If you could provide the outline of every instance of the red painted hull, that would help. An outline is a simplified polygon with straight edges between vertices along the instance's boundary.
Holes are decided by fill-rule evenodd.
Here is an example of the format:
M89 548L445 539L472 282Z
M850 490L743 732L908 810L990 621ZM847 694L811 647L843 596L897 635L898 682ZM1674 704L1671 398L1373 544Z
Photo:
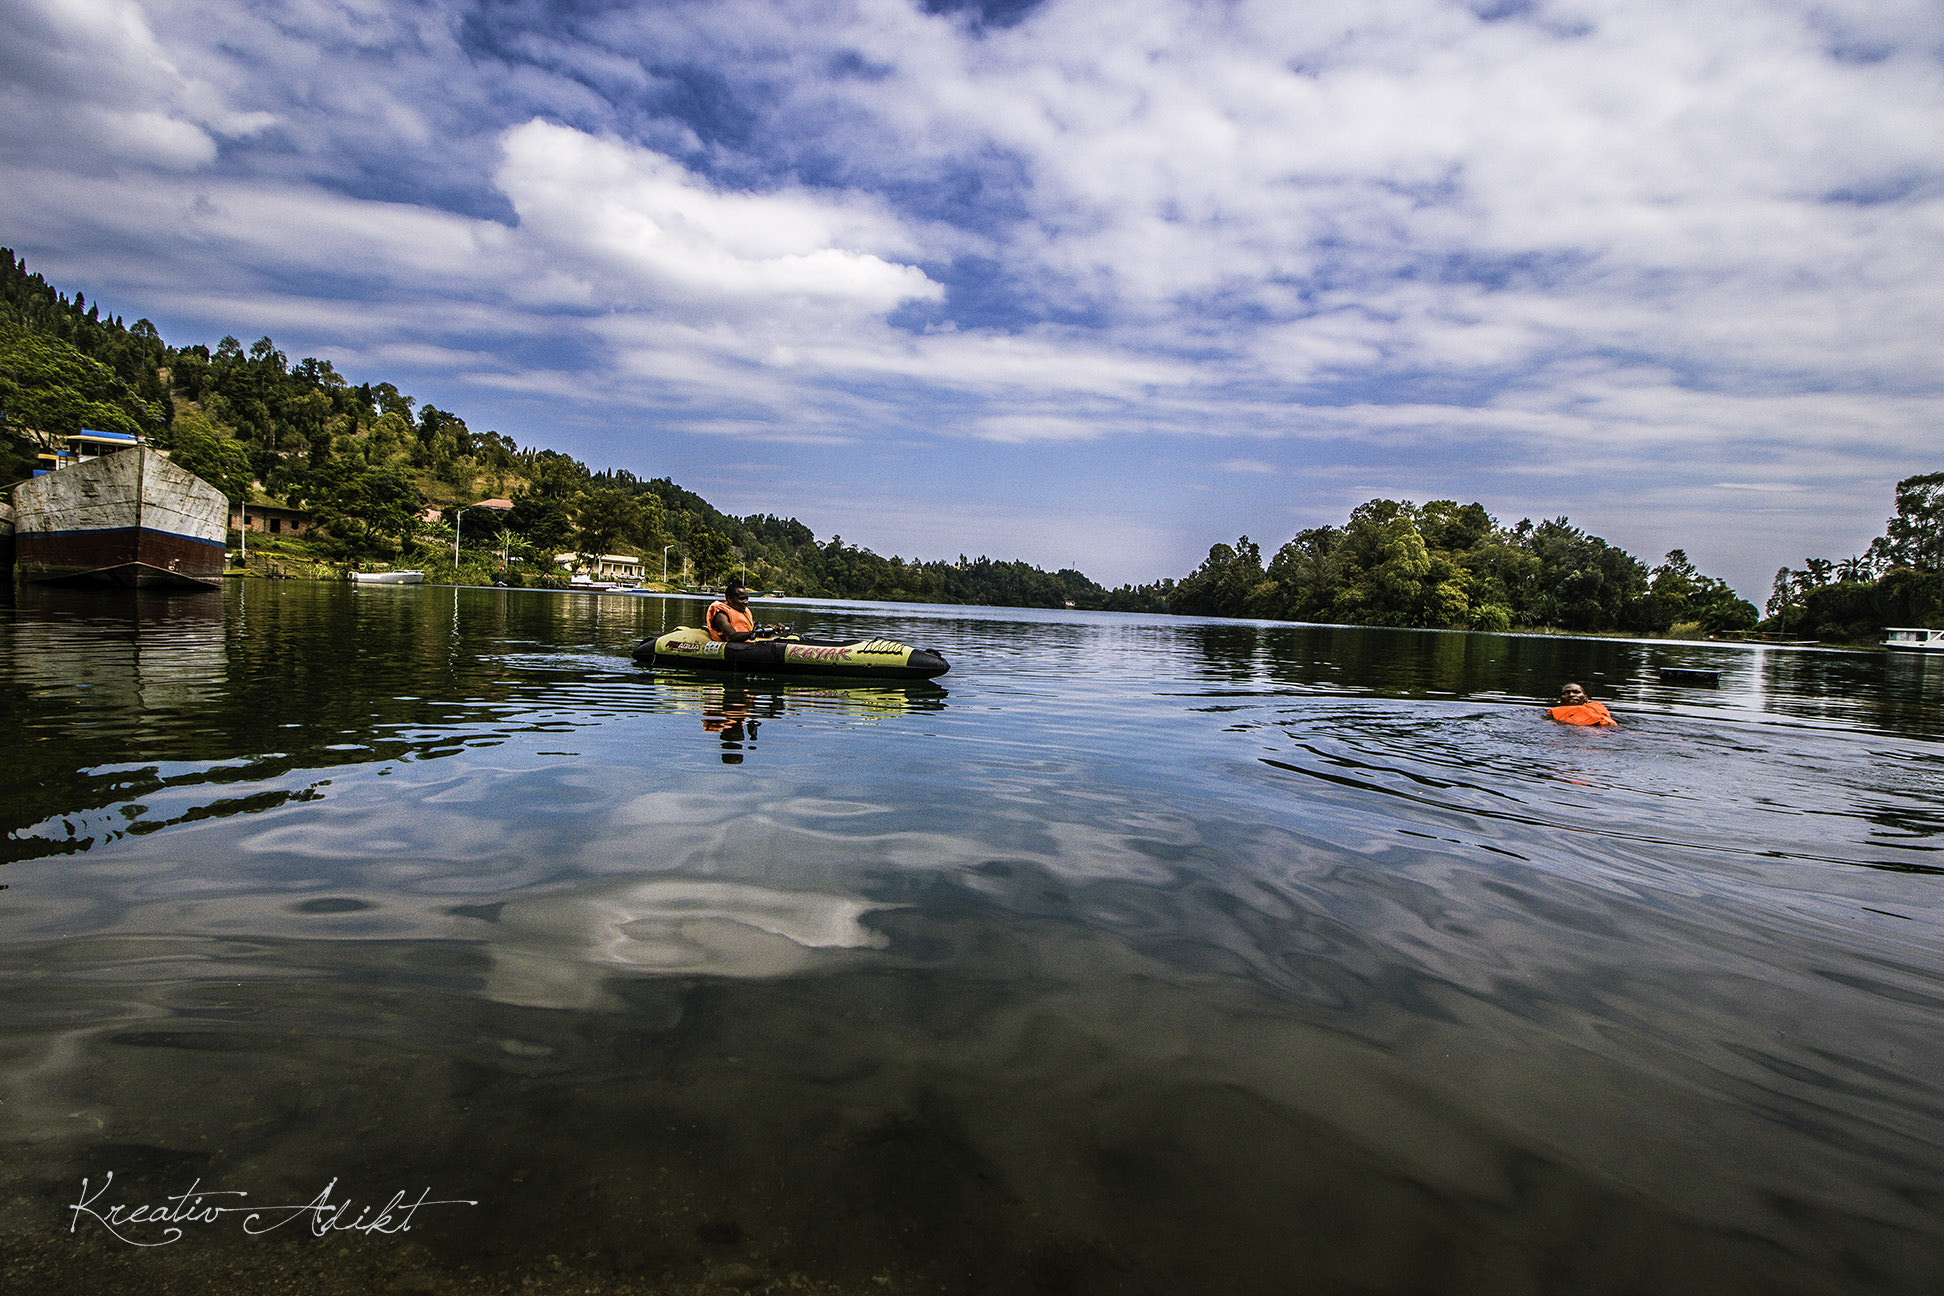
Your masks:
M223 544L136 527L107 530L17 534L15 564L23 579L34 581L95 581L134 586L167 585L217 586L221 582L225 553Z

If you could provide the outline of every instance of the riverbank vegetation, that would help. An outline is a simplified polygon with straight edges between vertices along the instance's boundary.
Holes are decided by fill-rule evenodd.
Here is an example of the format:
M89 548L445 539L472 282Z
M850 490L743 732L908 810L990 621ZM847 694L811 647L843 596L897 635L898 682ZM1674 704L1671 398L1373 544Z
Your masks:
M39 451L84 428L141 436L248 508L300 510L309 523L302 536L248 542L296 572L368 564L412 564L435 580L556 586L566 580L556 555L634 554L652 582L666 568L671 581L713 586L738 571L755 586L815 597L1120 610L1420 627L1690 635L1743 633L1758 627L1757 609L1673 550L1655 568L1562 518L1505 525L1476 503L1368 500L1341 525L1305 529L1267 558L1250 537L1212 547L1203 564L1183 577L1109 591L1073 568L1050 573L1021 561L981 557L914 561L817 536L797 518L728 515L666 477L646 479L468 426L462 415L418 402L387 382L353 384L322 359L291 361L270 339L170 346L146 319L127 325L77 294L69 298L0 248L0 482L27 476ZM1883 623L1919 625L1944 614L1944 579L1938 565L1944 473L1899 484L1896 519L1869 554L1839 564L1811 559L1800 572L1782 569L1762 627L1810 637L1870 638ZM511 508L473 508L486 498L510 501Z
M1944 472L1907 477L1895 486L1894 511L1883 531L1862 553L1840 560L1808 558L1800 570L1784 566L1776 574L1767 608L1767 626L1802 638L1838 642L1866 642L1878 639L1884 626L1944 628Z
M1206 561L1169 591L1168 604L1176 612L1355 624L1508 630L1546 628L1582 632L1718 634L1752 629L1757 611L1722 581L1699 573L1681 550L1674 550L1652 571L1632 555L1559 519L1503 526L1479 504L1441 500L1422 505L1378 498L1355 508L1345 525L1307 529L1285 544L1264 565L1258 546L1247 537L1212 548Z

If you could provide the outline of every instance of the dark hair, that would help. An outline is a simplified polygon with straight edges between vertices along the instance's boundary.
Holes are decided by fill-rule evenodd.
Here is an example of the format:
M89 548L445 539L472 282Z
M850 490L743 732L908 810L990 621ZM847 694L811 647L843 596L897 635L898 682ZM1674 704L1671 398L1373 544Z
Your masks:
M742 581L737 579L732 579L725 583L725 595L732 593L736 590L740 589L746 592L751 588Z

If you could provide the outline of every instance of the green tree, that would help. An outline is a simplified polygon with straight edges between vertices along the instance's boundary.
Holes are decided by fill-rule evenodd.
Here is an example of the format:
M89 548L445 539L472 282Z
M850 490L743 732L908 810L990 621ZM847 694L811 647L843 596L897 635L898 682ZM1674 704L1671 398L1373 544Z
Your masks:
M705 584L714 584L736 568L738 562L728 538L713 530L702 530L691 534L687 547L688 555L694 567L698 579ZM834 537L833 544L841 544Z
M324 526L362 546L380 539L394 539L400 547L409 541L416 529L425 504L417 485L406 472L396 467L365 467L349 459L336 460L319 482L311 500L312 512Z
M1657 632L1664 632L1677 622L1691 619L1690 604L1702 578L1683 550L1678 549L1667 552L1662 564L1651 573L1643 614L1645 627Z
M0 324L0 428L52 451L65 438L89 429L143 438L161 427L161 408L144 400L107 365L93 359L61 339Z
M1933 473L1899 480L1895 489L1895 516L1888 520L1885 535L1889 557L1894 565L1922 572L1944 571L1944 473Z
M1726 582L1715 578L1703 576L1689 601L1689 619L1699 622L1707 633L1715 634L1748 630L1758 624L1759 614L1752 604L1738 596Z
M1232 617L1250 615L1255 599L1266 583L1258 546L1244 534L1234 547L1220 543L1212 546L1203 564L1176 585L1169 603L1176 614Z
M1778 629L1785 630L1791 619L1799 620L1801 612L1798 573L1785 566L1778 569L1773 581L1770 595L1765 608L1766 617L1777 624Z
M584 496L577 513L577 540L581 554L590 559L608 552L619 538L632 532L640 523L640 511L632 499L621 491L613 489L597 489Z
M218 488L233 504L246 498L252 480L250 459L242 444L197 409L182 409L167 434L172 461Z
M565 500L580 494L588 481L588 472L584 465L569 456L548 450L532 453L526 466L532 485L532 493L545 497Z
M1457 558L1465 572L1464 585L1469 607L1468 624L1476 630L1502 631L1524 622L1534 601L1540 560L1520 543L1517 534L1495 525Z
M575 532L572 513L567 501L559 497L525 491L515 494L513 506L507 518L508 528L546 555L550 564L554 555L565 550L573 541Z
M1327 620L1341 591L1342 577L1338 554L1344 533L1333 526L1305 529L1276 552L1266 572L1268 586L1264 601L1271 615L1298 621Z
M1464 624L1469 608L1463 573L1448 553L1433 553L1417 529L1417 511L1408 502L1372 499L1354 510L1345 531L1339 558L1343 584L1332 608L1334 619L1359 624L1444 627Z
M1418 530L1429 548L1457 554L1471 550L1493 532L1496 524L1485 508L1477 502L1461 506L1451 500L1437 500L1422 506L1417 521Z
M1539 561L1534 609L1538 622L1577 631L1643 628L1648 571L1638 560L1600 538L1586 534L1562 517L1543 522L1531 530L1528 543Z

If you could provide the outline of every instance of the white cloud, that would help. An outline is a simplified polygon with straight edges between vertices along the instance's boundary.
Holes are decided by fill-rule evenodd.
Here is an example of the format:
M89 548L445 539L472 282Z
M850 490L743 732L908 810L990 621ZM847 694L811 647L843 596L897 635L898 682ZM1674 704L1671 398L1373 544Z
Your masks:
M157 37L142 6L130 0L6 0L0 7L0 25L8 34L0 53L0 150L15 160L58 159L65 165L92 168L108 163L130 163L170 170L194 170L216 160L219 138L245 138L275 124L274 113L236 109L216 86L185 71Z
M517 208L523 228L556 256L599 264L621 273L654 296L693 301L795 298L846 303L880 314L908 300L938 300L943 291L917 268L889 261L867 249L909 248L909 240L893 218L864 202L819 197L806 192L732 193L718 190L658 153L534 119L504 134L505 160L495 179Z
M124 245L152 238L159 229L169 231L177 263L153 268L204 284L226 282L255 274L284 277L294 273L356 279L363 292L389 296L392 286L439 287L443 292L467 294L509 271L504 258L513 251L507 230L493 222L471 219L410 204L362 200L303 185L194 176L152 176L136 186L117 176L76 175L47 168L15 171L16 188L0 200L0 216L44 239L56 238L61 228L82 228Z
M983 439L1010 444L1091 440L1102 434L1101 425L1090 420L1052 415L1007 414L987 417L975 421L975 434Z
M1944 10L1924 0L1544 0L1500 22L1444 0L1292 5L1282 0L1048 0L1015 25L981 32L905 0L734 0L589 12L328 0L264 7L214 0L0 0L0 148L10 164L0 217L11 241L70 287L119 291L236 332L297 332L291 347L413 369L479 392L681 437L855 447L914 437L973 455L1012 445L1076 452L1180 442L1233 475L1252 462L1419 498L1498 488L1514 510L1565 455L1652 492L1671 516L1702 520L1756 504L1836 510L1934 463L1944 337ZM1269 438L1287 443L1267 458L1228 456Z

